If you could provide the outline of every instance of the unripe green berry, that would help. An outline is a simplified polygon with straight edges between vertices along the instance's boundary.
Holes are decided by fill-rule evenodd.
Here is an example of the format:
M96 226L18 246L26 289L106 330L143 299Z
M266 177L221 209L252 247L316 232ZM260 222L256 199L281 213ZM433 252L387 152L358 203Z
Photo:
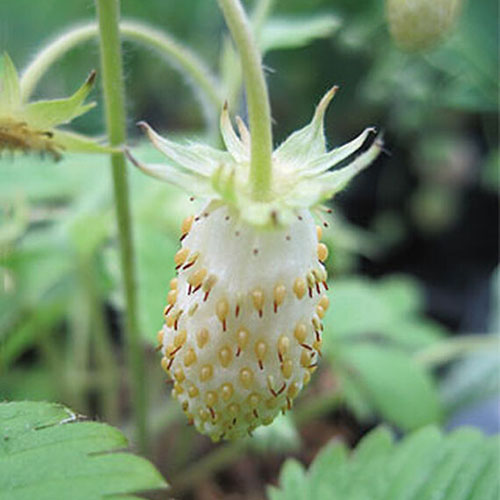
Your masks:
M461 0L386 0L386 13L391 34L397 45L406 50L415 51L429 49L441 40L454 24L458 17L461 5Z

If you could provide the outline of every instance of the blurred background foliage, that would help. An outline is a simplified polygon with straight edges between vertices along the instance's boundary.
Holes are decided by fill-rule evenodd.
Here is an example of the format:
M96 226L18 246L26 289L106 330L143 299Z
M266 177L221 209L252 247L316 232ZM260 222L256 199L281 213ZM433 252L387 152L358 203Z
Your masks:
M156 462L178 489L210 487L217 492L263 490L264 479L275 481L277 466L285 453L294 453L307 462L329 437L340 435L351 445L379 420L405 432L433 422L449 426L470 423L488 432L498 431L499 354L498 349L498 55L498 4L494 0L466 1L456 28L437 47L422 53L402 52L389 37L382 0L277 1L261 32L270 89L277 142L308 121L322 93L334 83L342 87L327 117L326 130L330 146L349 140L367 124L384 129L387 153L335 201L325 238L330 247L331 308L327 316L323 364L292 414L257 432L253 441L214 447L185 426L164 387L159 362L153 350L178 241L178 227L183 217L196 209L185 194L131 170L132 204L137 251L140 317L148 374ZM74 154L57 163L35 157L2 155L0 165L0 398L60 401L127 429L128 411L120 322L121 299L108 159ZM140 137L133 124L141 118L172 136L206 135L205 121L199 104L185 78L154 53L125 42L125 61L130 141L143 161L159 157ZM215 72L234 78L234 58L224 45L223 22L214 2L191 0L180 2L122 0L123 17L139 19L168 31L204 58ZM26 65L43 44L70 25L93 19L93 2L16 0L0 4L0 47L9 53L19 69ZM98 61L98 46L91 42L68 53L41 82L35 96L52 97L71 94ZM94 135L103 134L102 105L75 121L77 131ZM243 456L232 472L247 479L237 485L221 473L216 482L210 473ZM243 113L243 100L236 97L232 107ZM271 472L261 473L260 462L264 461ZM255 453L261 461L248 462ZM99 91L92 94L100 105Z

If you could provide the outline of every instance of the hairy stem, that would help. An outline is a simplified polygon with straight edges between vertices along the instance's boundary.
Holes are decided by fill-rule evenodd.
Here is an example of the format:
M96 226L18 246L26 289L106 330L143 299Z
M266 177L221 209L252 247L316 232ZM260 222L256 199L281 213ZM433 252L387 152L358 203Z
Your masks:
M239 0L217 0L224 15L227 24L240 55L242 66L248 105L249 121L251 136L251 151L250 182L254 198L258 200L265 200L270 194L272 175L271 155L272 151L272 141L271 118L268 91L262 66L261 55L254 40L247 17Z
M236 108L239 104L242 87L242 69L240 63L231 43L231 41L228 36L224 41L223 49L223 60L225 65L224 80L227 91L227 100L231 109ZM274 4L274 0L259 0L256 4L250 18L253 32L257 40L258 40L263 27L271 13Z
M125 38L155 50L168 60L174 62L181 72L187 76L196 90L203 104L206 116L211 120L215 119L222 106L221 87L216 78L197 55L163 31L158 30L146 24L132 21L121 21L119 26L121 35ZM21 80L21 93L24 100L28 99L33 92L40 80L53 64L73 48L99 35L99 28L97 23L89 23L73 27L56 38L40 51L23 72Z
M274 0L259 0L256 5L254 11L252 12L251 19L253 30L257 38L265 22L269 16L273 8Z
M138 327L136 287L134 271L134 252L132 234L132 227L129 206L129 192L125 157L123 153L112 153L111 162L121 261L121 266L126 308L125 314L126 318L125 333L132 400L132 405L135 421L136 440L139 448L143 454L147 449L147 428L146 424L147 404L144 362ZM119 27L120 6L119 0L96 0L99 25L102 80L108 138L111 146L120 146L126 141L124 88Z

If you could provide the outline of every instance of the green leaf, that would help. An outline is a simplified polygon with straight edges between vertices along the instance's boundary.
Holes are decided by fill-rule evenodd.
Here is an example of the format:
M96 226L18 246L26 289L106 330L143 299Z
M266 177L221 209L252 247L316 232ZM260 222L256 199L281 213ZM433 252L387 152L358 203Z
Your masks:
M114 495L129 494L127 498L136 499L140 497L130 494L142 490L164 488L166 483L153 465L143 458L124 452L116 452L127 446L127 440L120 431L102 423L82 421L69 409L57 404L29 402L0 403L0 496L0 500L20 500L36 498L40 500L61 500L69 498L73 500L104 499Z
M83 105L83 101L85 100L92 88L95 80L96 73L93 71L82 86L70 97L61 99L47 100L39 101L27 104L24 109L23 115L27 122L33 127L43 129L50 129L57 125L67 123L78 116L83 114L95 106L95 103Z
M169 288L169 282L175 275L173 260L175 254L179 248L179 229L182 219L193 209L188 204L188 198L179 190L170 186L158 183L139 172L132 171L133 179L141 186L140 195L133 201L136 208L135 216L137 221L137 260L139 293L138 300L141 329L144 339L153 344L157 342L156 335L164 322L163 311L166 305L166 298Z
M379 289L381 298L387 306L392 308L397 311L397 314L402 315L412 314L423 309L424 301L423 292L418 282L409 276L405 275L393 275L385 278L379 282Z
M283 492L276 489L270 491L270 496L272 500L305 500L307 493L307 484L305 480L304 468L302 466L296 459L288 459L282 468L280 476L280 483L287 486Z
M404 430L410 430L441 420L441 409L436 389L429 375L408 355L396 349L385 346L357 344L343 346L338 355L338 362L344 366L344 376L349 375L379 413L386 419Z
M249 443L252 448L261 453L281 453L295 451L300 448L301 442L297 429L292 419L288 414L280 415L269 425L259 427L253 432L253 436Z
M0 159L0 199L12 202L21 197L30 202L37 203L42 202L57 203L75 198L83 198L86 194L91 193L99 187L103 192L107 192L110 176L107 171L109 167L109 159L103 156L66 155L60 162L41 162L39 157L34 155L26 156L18 160L7 159L4 154Z
M396 275L377 281L358 278L352 278L336 281L329 294L331 305L325 318L325 328L333 334L325 337L325 352L334 351L339 341L378 337L410 350L426 346L439 340L443 335L443 329L436 323L427 319L420 314L423 304L423 295L417 282L409 277ZM361 309L364 314L357 314Z
M51 334L64 315L67 307L67 302L60 300L54 300L39 304L39 308L33 310L32 314L28 314L26 318L18 325L9 331L7 335L2 334L2 329L0 329L0 373L11 363L35 342L39 340L43 337Z
M299 18L284 17L271 19L263 26L260 38L260 45L263 52L279 49L291 49L305 46L312 42L313 40L330 36L340 28L341 22L339 18L331 14L323 14L307 18L303 17Z
M16 110L21 105L19 78L15 66L6 52L3 55L0 77L0 114L8 113Z
M500 451L498 436L486 437L474 429L462 428L446 436L435 427L426 427L396 443L384 427L375 430L364 437L349 457L342 443L328 443L314 460L307 472L296 460L286 460L280 475L280 488L271 487L268 491L271 500L303 500L327 498L333 500L427 500L496 500L500 492L500 478L498 474Z
M498 352L490 351L484 351L482 352L474 352L453 364L442 379L440 385L440 390L442 399L448 414L452 414L456 412L475 405L490 398L496 397L500 391L500 357Z
M62 148L64 152L87 153L113 153L119 151L115 148L99 144L95 139L79 134L64 130L53 130L53 139L57 146Z
M11 367L0 375L0 393L3 399L9 400L24 399L39 401L56 400L60 394L54 382L53 372L46 365L36 363L31 365L27 368L21 368Z

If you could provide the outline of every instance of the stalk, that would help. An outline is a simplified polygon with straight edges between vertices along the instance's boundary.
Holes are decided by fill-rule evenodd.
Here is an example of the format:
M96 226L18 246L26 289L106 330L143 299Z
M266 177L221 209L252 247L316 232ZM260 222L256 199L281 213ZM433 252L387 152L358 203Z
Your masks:
M97 372L99 374L98 383L100 402L100 409L106 421L116 426L119 422L119 370L114 355L110 332L106 322L96 282L95 272L93 266L94 262L93 255L80 255L79 260L80 279L84 289L88 305L92 338L98 367Z
M147 411L146 407L147 403L145 378L144 361L138 328L136 286L134 271L134 253L129 202L129 192L125 157L123 153L112 153L111 162L121 261L122 277L125 295L126 311L125 334L128 369L131 391L131 401L135 424L136 442L141 453L146 453L148 442L146 421ZM124 85L119 28L120 6L119 0L96 0L100 37L100 48L102 80L108 138L111 146L122 146L126 141Z
M175 67L187 76L204 106L206 117L211 120L216 116L222 107L221 86L217 79L199 57L188 48L177 41L167 33L156 29L146 24L133 21L121 21L119 26L121 35L125 38L153 49L169 60L175 63ZM74 27L57 37L40 51L23 72L21 80L21 91L22 97L25 101L30 97L40 80L55 62L73 48L99 35L99 28L97 23L92 22Z
M270 196L272 179L272 165L271 161L272 145L271 117L268 91L262 66L261 55L254 40L249 22L242 6L239 0L217 0L240 55L248 105L251 142L250 183L254 200L265 200Z
M261 30L265 22L269 16L273 8L274 0L259 0L256 5L252 13L251 18L252 28L258 39Z

